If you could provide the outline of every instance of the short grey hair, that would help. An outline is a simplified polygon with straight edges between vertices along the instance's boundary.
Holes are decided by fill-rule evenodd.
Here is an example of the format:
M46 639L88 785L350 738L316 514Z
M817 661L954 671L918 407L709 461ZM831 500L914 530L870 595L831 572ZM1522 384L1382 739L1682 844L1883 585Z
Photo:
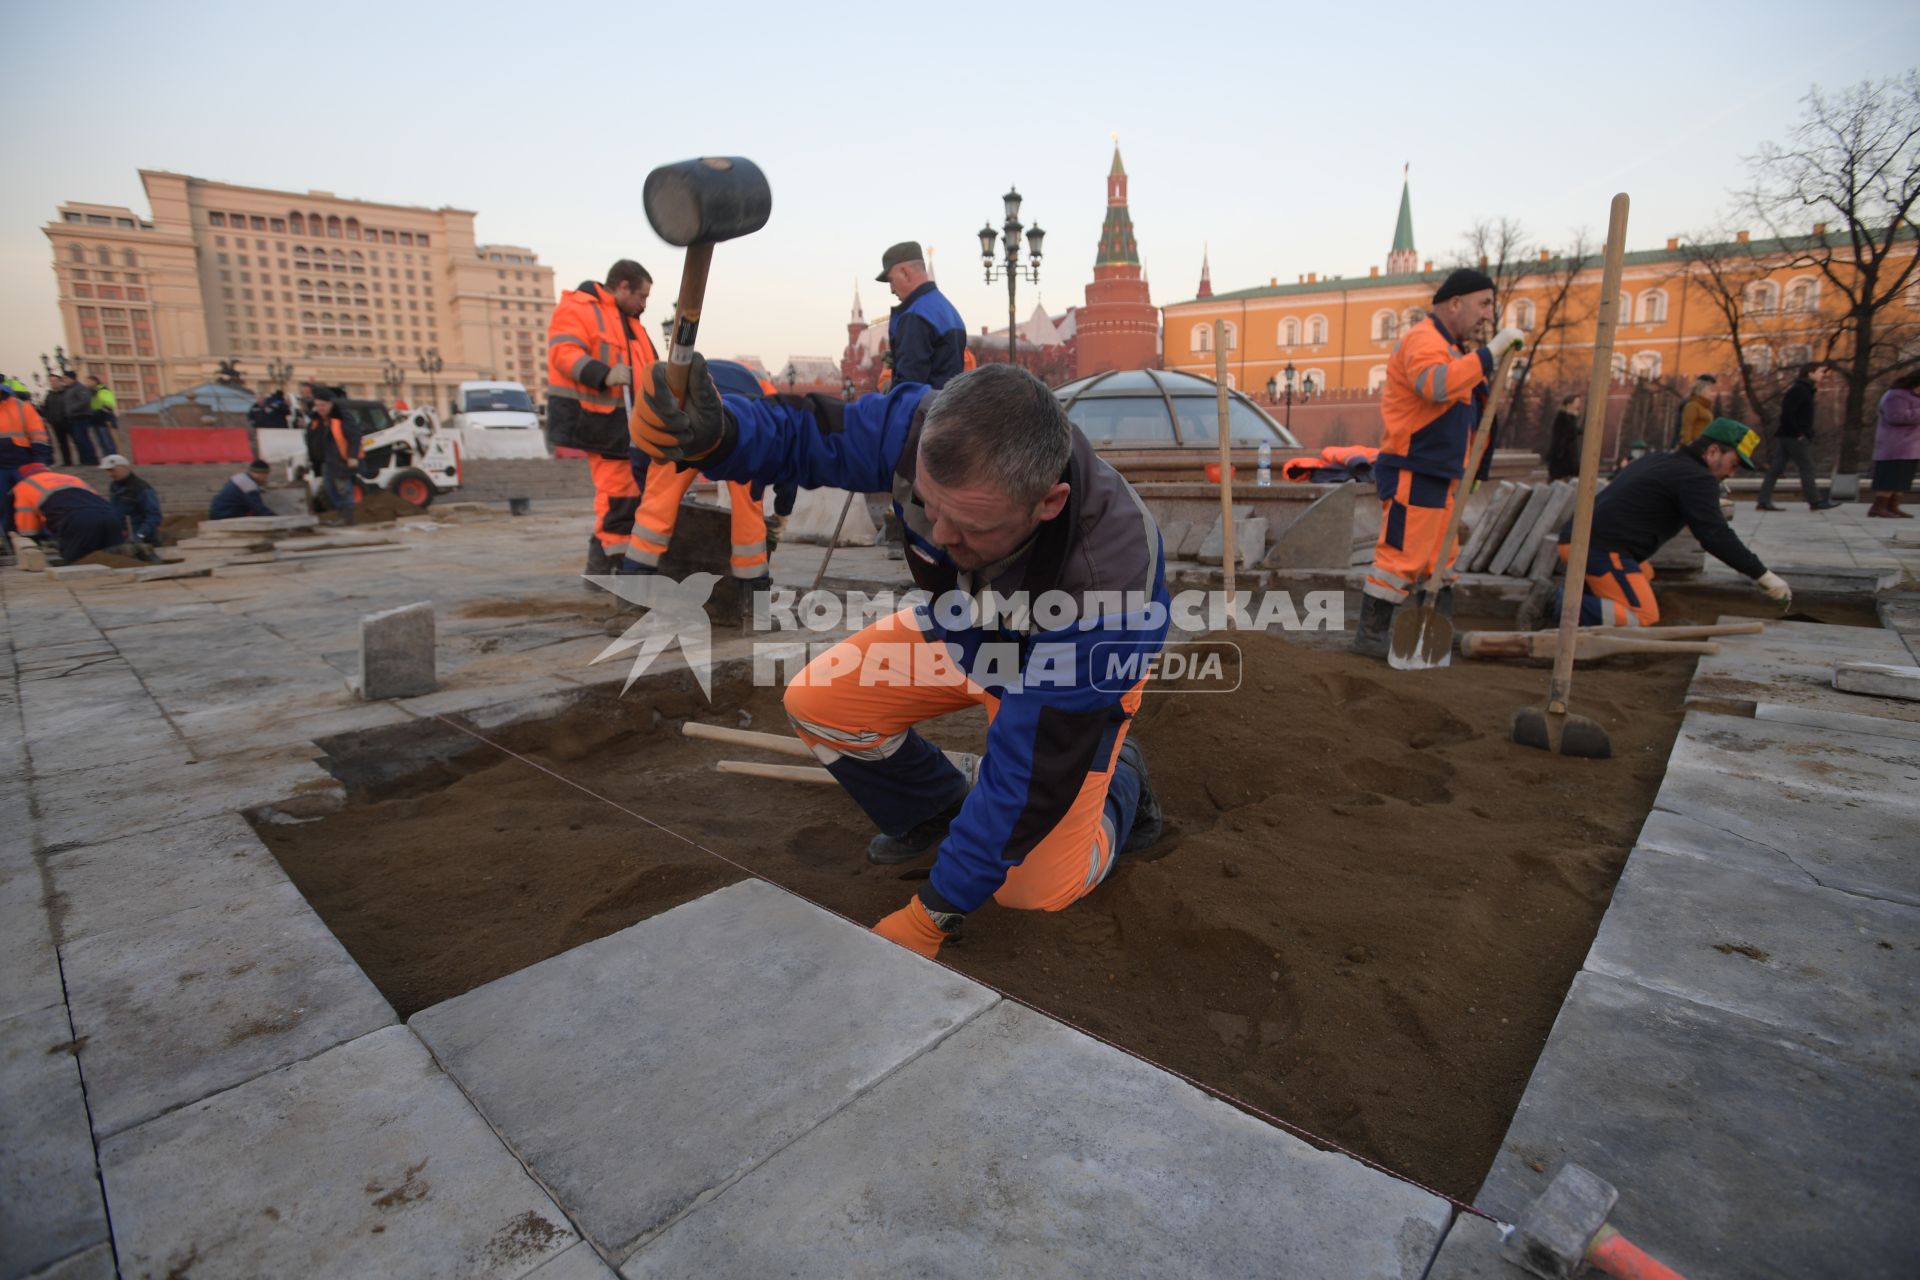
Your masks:
M990 485L1018 503L1038 503L1064 475L1072 452L1072 427L1057 399L1044 383L1022 369L1006 364L988 364L955 378L939 393L924 419L919 442L920 465L935 483L959 487Z

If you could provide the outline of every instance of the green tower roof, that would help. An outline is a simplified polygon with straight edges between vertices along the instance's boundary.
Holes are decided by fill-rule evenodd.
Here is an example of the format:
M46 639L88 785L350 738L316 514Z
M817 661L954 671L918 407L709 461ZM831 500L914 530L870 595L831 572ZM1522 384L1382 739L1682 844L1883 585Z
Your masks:
M1415 252L1415 247L1412 224L1408 180L1403 176L1403 188L1395 231L1390 252Z
M1095 266L1115 265L1139 266L1139 258L1128 207L1123 203L1109 205L1105 216ZM1109 178L1126 176L1116 141L1113 160L1109 174Z

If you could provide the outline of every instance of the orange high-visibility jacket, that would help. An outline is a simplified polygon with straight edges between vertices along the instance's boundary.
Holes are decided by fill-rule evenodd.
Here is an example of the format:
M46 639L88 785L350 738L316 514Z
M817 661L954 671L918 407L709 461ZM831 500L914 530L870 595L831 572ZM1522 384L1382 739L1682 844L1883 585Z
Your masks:
M10 468L37 462L44 464L51 460L51 447L49 434L44 422L33 405L15 395L0 401L0 467Z
M53 471L42 471L20 480L13 490L15 528L23 536L36 537L46 532L46 522L41 509L44 502L51 495L64 489L77 489L99 497L82 479L66 474Z
M548 435L551 443L622 459L628 456L630 434L621 387L608 387L605 380L615 364L631 368L635 398L644 393L648 367L658 359L648 333L621 314L610 289L590 281L562 294L549 323Z
M1485 387L1494 363L1485 347L1468 353L1431 314L1405 331L1390 356L1381 408L1384 429L1378 459L1381 471L1390 474L1402 468L1433 477L1460 478L1471 433L1477 424Z
M1317 455L1307 455L1287 460L1282 466L1282 477L1289 482L1338 482L1370 474L1371 468L1380 451L1369 445L1324 446Z

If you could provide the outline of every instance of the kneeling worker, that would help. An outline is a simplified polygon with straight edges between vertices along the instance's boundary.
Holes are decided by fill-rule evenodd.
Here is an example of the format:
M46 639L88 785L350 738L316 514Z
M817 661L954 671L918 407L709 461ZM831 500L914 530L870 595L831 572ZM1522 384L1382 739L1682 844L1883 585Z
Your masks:
M1683 527L1690 529L1705 550L1751 580L1770 598L1785 607L1791 604L1791 587L1759 560L1731 529L1720 507L1720 483L1740 468L1755 469L1751 456L1759 437L1742 423L1724 417L1712 421L1693 442L1673 451L1649 453L1627 466L1595 497L1590 545L1579 623L1583 625L1652 626L1660 620L1659 605L1652 589L1653 569L1646 562ZM1531 631L1559 616L1560 592L1551 580L1537 585L1522 608L1519 626ZM1559 534L1561 563L1570 557L1571 520Z
M1169 606L1158 529L1136 493L1071 424L1045 385L1015 366L993 364L956 378L940 393L914 383L846 404L824 397L760 400L720 395L695 353L687 405L677 405L660 368L633 416L634 441L655 459L692 464L712 478L891 493L907 564L932 601L894 613L813 659L789 685L785 706L797 732L880 830L866 856L877 865L902 864L938 847L928 880L906 906L880 921L875 932L930 957L989 898L1014 909L1061 910L1089 893L1111 872L1117 855L1151 846L1162 822L1138 745L1126 737L1152 659L1165 642ZM914 729L917 722L975 706L986 707L990 729L974 785ZM1025 598L1030 610L999 608L990 595Z
M257 459L250 462L244 471L233 473L210 502L208 518L212 520L253 517L271 517L274 513L267 506L261 494L270 474L269 463Z
M13 491L15 525L19 534L38 541L49 537L56 543L61 560L70 565L93 553L107 551L144 558L152 558L129 542L125 520L113 505L78 477L50 470L34 462L18 469L20 478Z

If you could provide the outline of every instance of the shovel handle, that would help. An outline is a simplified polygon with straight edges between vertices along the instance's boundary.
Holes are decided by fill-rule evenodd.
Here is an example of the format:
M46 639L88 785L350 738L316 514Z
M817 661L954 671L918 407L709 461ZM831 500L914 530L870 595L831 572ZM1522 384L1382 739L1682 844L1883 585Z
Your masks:
M1546 706L1549 716L1564 715L1569 701L1575 648L1574 637L1585 587L1585 569L1591 544L1591 527L1601 449L1606 428L1606 394L1611 378L1611 359L1617 323L1629 199L1625 192L1614 195L1611 205L1583 433L1580 469L1560 624L1560 636Z
M1481 427L1477 429L1436 555L1435 566L1423 589L1423 594L1432 595L1451 569L1452 558L1450 547L1458 533L1470 488L1474 481L1491 436L1494 417L1499 408L1513 364L1518 355L1517 350L1510 350L1500 356L1492 381Z

